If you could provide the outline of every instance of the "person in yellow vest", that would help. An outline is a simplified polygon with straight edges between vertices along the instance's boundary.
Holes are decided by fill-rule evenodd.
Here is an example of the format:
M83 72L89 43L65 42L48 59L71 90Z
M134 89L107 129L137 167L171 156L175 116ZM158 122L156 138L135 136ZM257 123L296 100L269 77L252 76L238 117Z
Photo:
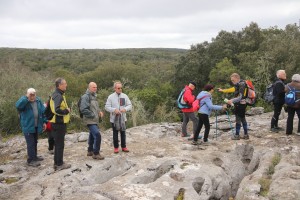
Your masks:
M51 96L50 105L51 111L52 111L54 115L52 119L50 120L52 129L52 134L54 138L55 143L54 154L54 170L61 170L66 169L71 167L71 165L64 162L63 160L64 146L64 142L65 136L67 129L67 123L69 123L70 119L70 109L67 104L65 94L65 92L67 88L67 83L65 79L61 78L56 78L55 83L56 88L55 90Z

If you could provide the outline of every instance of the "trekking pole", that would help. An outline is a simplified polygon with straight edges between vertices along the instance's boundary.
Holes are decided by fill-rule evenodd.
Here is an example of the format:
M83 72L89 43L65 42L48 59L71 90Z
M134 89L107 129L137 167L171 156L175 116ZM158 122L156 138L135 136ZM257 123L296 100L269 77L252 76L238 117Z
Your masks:
M234 136L234 132L232 124L229 116L228 111L226 111L226 114L228 118L229 124L230 122L230 127L232 131L232 135Z
M216 134L215 132L216 136L216 140L217 140L217 136L218 136L217 132L218 128L217 123L217 110L216 113L216 123L215 121L216 125Z

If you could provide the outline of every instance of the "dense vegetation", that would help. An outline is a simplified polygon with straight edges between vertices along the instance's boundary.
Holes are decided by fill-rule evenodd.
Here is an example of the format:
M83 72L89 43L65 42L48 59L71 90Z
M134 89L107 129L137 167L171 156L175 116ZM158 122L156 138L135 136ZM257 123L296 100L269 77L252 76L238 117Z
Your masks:
M100 89L98 93L99 101L102 109L108 95L112 92L112 85L114 80L121 80L124 84L124 92L128 94L134 105L134 109L130 116L128 126L134 126L152 122L169 121L178 121L180 116L175 104L178 93L189 80L193 80L198 84L196 95L206 83L211 83L219 87L230 87L229 77L232 72L239 72L244 79L252 79L259 97L263 94L266 85L272 82L278 69L285 69L289 80L294 73L299 73L300 65L300 36L299 27L295 25L287 25L284 30L274 27L262 30L256 23L252 23L240 31L222 31L210 42L205 41L191 46L190 50L170 49L144 49L88 50L84 49L76 50L51 50L0 48L0 82L1 86L0 115L0 130L2 135L19 132L17 112L14 106L16 100L25 92L27 87L33 87L38 90L38 94L44 101L54 88L53 83L56 77L64 77L68 83L68 88L67 92L68 102L72 109L72 121L70 125L70 130L83 128L77 112L76 103L81 95L85 92L88 82L95 81ZM215 92L214 97L214 102L220 104L225 96ZM107 114L102 124L102 128L110 128ZM268 107L263 101L259 100L257 105Z

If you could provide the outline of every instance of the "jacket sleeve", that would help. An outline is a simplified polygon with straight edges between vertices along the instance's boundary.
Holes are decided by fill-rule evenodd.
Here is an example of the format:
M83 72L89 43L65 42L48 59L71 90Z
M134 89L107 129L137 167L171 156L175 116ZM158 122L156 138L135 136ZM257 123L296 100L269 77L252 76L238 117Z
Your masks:
M23 96L16 102L16 106L17 110L21 112L25 110L26 106L28 103L29 102L27 97L26 96Z
M282 82L278 81L275 83L273 94L274 96L279 97L284 93L285 93L285 86Z
M206 97L203 99L207 107L211 110L221 110L222 108L222 106L217 105L213 105L212 100L210 97Z
M235 91L235 87L230 87L232 88L224 89L221 91L224 93L234 93Z
M52 99L53 100L55 113L59 115L66 115L70 112L66 109L62 110L60 107L61 103L62 103L63 99L62 95L59 95L57 94L53 96Z
M105 109L106 111L111 113L115 111L116 108L113 107L112 102L112 96L110 95L107 99L106 103L105 104Z
M126 111L130 111L132 108L132 104L128 96L126 96L126 100L125 109Z
M237 84L239 84L239 91L236 97L232 99L231 99L233 103L237 103L241 101L243 97L245 90L246 84L242 82L241 84L241 82Z
M86 94L81 97L82 99L81 98L80 110L83 115L88 118L95 118L95 114L90 110L90 101L89 97L90 99L89 95Z
M186 90L184 93L184 98L183 96L184 101L188 103L190 105L192 105L193 101L194 103L195 98L194 94L193 96L191 90Z
M45 113L45 107L41 99L39 98L38 97L39 108L41 109L40 114L41 112L42 116L43 123L47 123L48 119L46 117L44 113Z

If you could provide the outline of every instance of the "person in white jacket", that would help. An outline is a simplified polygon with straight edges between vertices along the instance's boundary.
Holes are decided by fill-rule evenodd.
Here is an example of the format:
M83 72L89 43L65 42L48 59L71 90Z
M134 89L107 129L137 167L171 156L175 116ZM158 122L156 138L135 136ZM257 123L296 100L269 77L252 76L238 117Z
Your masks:
M126 128L125 123L127 120L126 116L126 112L130 111L132 109L132 105L130 100L128 96L126 94L122 93L122 83L120 82L115 82L113 87L115 92L108 96L105 106L105 110L110 113L110 121L112 125L113 133L114 154L115 153L119 153L119 151L118 132L120 131L121 139L121 147L123 152L129 152L128 148L126 146Z

